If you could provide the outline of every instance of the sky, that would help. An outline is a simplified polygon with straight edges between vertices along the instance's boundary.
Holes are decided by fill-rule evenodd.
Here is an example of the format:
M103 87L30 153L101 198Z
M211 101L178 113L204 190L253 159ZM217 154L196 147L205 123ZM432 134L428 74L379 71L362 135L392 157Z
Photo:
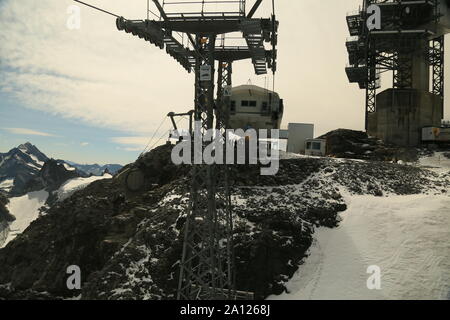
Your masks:
M0 153L29 140L49 156L81 163L128 163L134 161L145 148L164 143L171 125L166 115L171 111L184 112L193 108L194 78L180 67L178 63L158 48L132 35L117 31L113 17L80 5L80 29L67 28L75 2L68 0L30 0L24 1L0 0L0 108ZM250 83L264 87L275 82L275 89L286 102L282 128L291 122L314 123L316 136L338 128L364 130L364 91L348 81L344 70L347 60L345 41L349 36L345 18L346 13L358 9L362 0L304 0L300 1L276 0L276 15L280 21L278 55L278 71L273 82L272 75L256 76L250 61L234 63L233 85ZM146 17L147 0L87 0L85 1L127 18L142 19ZM256 17L268 17L271 13L271 1L265 0ZM450 62L450 41L446 41L446 59ZM446 119L450 119L448 94ZM450 92L450 82L447 81L445 91ZM450 80L449 67L445 77ZM248 7L255 2L248 1Z

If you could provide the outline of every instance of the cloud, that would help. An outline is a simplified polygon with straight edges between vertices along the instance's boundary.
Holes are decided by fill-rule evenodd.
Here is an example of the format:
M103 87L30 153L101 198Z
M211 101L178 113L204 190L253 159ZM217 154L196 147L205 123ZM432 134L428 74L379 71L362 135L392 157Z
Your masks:
M0 11L0 59L3 63L0 67L0 91L11 96L26 107L68 118L80 120L90 125L139 134L151 134L169 111L186 111L193 94L193 79L175 60L153 45L129 34L116 30L115 19L108 15L80 5L81 11L81 29L72 31L66 27L69 16L66 9L75 3L68 0L47 0L45 6L39 0L29 0L26 4L10 0L5 0ZM128 17L141 18L145 17L146 3L139 1L125 3L121 0L102 1L92 0L91 3ZM174 76L178 84L174 87Z
M138 151L143 152L144 150L148 150L152 149L157 146L165 143L168 136L168 132L167 135L162 135L159 137L153 138L142 136L112 137L111 140L114 143L122 145L116 148L119 150L132 151Z
M142 152L143 150L143 148L137 147L118 147L115 149L129 152Z
M139 136L129 136L127 137L115 137L111 138L112 141L119 144L130 145L140 146L145 147L150 141L149 142L150 138L149 137Z
M182 112L193 109L194 91L194 77L183 70L179 64L162 50L141 39L116 29L114 18L110 16L81 5L81 28L77 30L67 29L67 22L70 16L67 12L68 7L76 3L69 0L49 0L45 1L33 0L24 1L0 0L0 92L12 97L26 107L80 121L93 126L117 129L131 135L151 135L169 111ZM345 13L358 7L362 0L329 1L325 4L315 0L298 1L279 1L277 10L280 23L279 53L276 89L286 102L284 122L311 122L316 124L316 135L340 127L362 129L364 124L364 92L348 82L344 70L348 55L343 41L348 34ZM89 0L91 4L131 19L143 19L146 15L146 1L101 0ZM246 83L250 79L253 84L265 87L271 82L271 75L255 76L252 64L247 60L233 63L233 83L237 85ZM264 1L257 15L267 17L271 12L271 1ZM297 32L309 29L305 34Z
M118 31L115 24L115 18L69 0L47 0L43 6L40 0L29 0L25 3L21 1L3 0L0 16L0 59L2 63L0 70L0 89L12 96L26 107L50 113L67 118L80 120L90 125L123 131L129 134L146 134L151 135L169 111L184 112L193 108L194 92L194 76L184 71L176 61L162 50L147 42L123 31ZM146 15L146 1L134 1L112 0L106 1L90 0L89 3L128 18L143 19ZM67 21L71 16L67 9L74 4L81 8L81 29L70 30L67 26ZM254 76L251 62L245 61L245 68L236 67L235 74L245 74L245 81ZM187 5L186 10L192 10Z
M40 136L51 137L55 137L55 135L44 132L34 130L25 128L4 128L4 130L9 132L10 133L20 135L29 135Z
M82 142L79 144L83 147L87 146L90 144L87 142Z

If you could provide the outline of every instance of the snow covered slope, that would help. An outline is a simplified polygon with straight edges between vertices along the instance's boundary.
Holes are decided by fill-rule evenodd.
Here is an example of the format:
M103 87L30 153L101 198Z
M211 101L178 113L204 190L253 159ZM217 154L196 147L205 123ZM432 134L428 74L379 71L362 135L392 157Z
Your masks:
M44 190L32 192L20 197L9 198L10 202L8 206L9 212L17 219L10 224L8 229L3 232L3 242L0 238L0 248L4 247L18 235L22 233L30 224L33 221L39 217L39 209L44 206L49 196L48 192ZM97 180L112 178L112 175L105 175L100 177L94 176L87 178L76 178L69 180L60 187L56 192L59 200L63 200L67 198L76 191L84 188L91 183Z
M450 196L423 195L391 196L383 198L371 196L356 196L347 198L349 205L348 210L341 215L343 219L339 227L334 229L320 227L316 232L315 241L310 251L310 255L294 277L289 281L287 288L290 293L275 298L283 299L449 299L450 287ZM370 276L367 272L369 266L379 266L381 270L381 290L368 290L367 281Z
M333 229L321 227L316 230L314 243L310 249L310 253L295 275L286 285L288 292L279 296L272 296L271 299L386 299L450 299L450 189L446 188L441 195L434 192L426 192L415 195L389 195L385 197L377 197L370 195L355 195L343 190L344 198L349 208L341 215L342 220L338 228ZM443 176L447 176L450 171L450 160L439 152L431 156L422 158L416 165L423 168L427 168ZM381 272L381 289L370 290L367 285L367 281L372 274L367 272L370 266L378 266Z
M58 200L61 201L69 197L76 191L80 190L84 188L91 183L95 181L105 179L109 179L113 177L109 174L106 174L102 176L93 176L86 178L76 178L69 180L60 187L56 192Z
M39 191L35 192L32 192L20 197L9 198L9 202L10 201L7 207L10 212L16 219L9 225L9 229L8 234L4 243L0 243L0 248L4 247L11 241L19 234L23 232L30 224L33 221L39 217L39 210L45 203L48 197L48 192L44 191Z

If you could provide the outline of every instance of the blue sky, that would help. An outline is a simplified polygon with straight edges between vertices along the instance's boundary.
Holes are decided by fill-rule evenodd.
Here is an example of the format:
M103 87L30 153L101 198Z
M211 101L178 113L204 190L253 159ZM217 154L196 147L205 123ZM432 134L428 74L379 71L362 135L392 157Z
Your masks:
M185 72L173 59L151 44L116 29L114 17L80 6L81 29L70 30L66 24L72 13L70 9L76 3L70 0L30 0L24 1L0 0L0 152L4 152L21 143L28 141L34 144L49 156L84 163L128 163L134 160L145 147L168 112L184 112L193 108L193 75ZM304 0L300 1L278 0L277 7L280 29L276 90L285 101L284 128L290 122L314 123L316 136L338 128L362 130L364 126L364 91L354 84L349 84L344 71L348 58L345 46L348 31L345 19L346 13L359 7L361 0ZM129 18L141 19L145 17L146 0L88 0L89 3ZM235 85L250 83L264 87L272 81L271 75L256 76L250 61L234 63L233 81ZM150 142L150 146L163 143L171 126L167 118L161 129ZM271 1L264 1L258 15L270 16ZM446 60L450 60L450 41L446 40ZM446 118L450 118L449 94L446 99ZM446 78L450 80L450 68L446 69ZM450 81L446 81L446 91L450 91Z
M5 93L0 93L0 152L5 152L18 145L28 141L34 144L50 157L82 163L114 163L125 164L135 160L142 150L127 150L123 145L111 143L111 137L123 136L123 132L95 126L91 126L75 119L67 119L57 115L46 113L21 106L16 100Z

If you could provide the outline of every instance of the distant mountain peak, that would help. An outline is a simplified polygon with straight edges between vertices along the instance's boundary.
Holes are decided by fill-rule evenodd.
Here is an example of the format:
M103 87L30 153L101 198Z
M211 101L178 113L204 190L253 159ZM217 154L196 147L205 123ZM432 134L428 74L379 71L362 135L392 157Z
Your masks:
M68 178L72 178L76 176L87 177L91 175L102 176L105 171L114 174L123 167L122 165L114 164L107 164L103 165L97 164L85 164L81 165L70 161L50 159L34 145L28 141L12 149L6 153L0 153L0 191L2 190L10 195L20 195L31 186L36 185L43 186L52 185L57 185L62 181ZM40 182L32 182L38 178L42 178Z
M18 146L21 147L19 146L24 146L28 147L35 146L33 144L29 142L26 142Z
M31 151L35 150L39 150L40 149L36 149L38 148L29 142L25 142L27 143L20 144L17 148L21 150Z
M21 194L22 190L28 181L37 175L43 166L45 162L50 159L35 146L29 142L25 142L5 153L0 153L0 189L9 193L16 194Z
M101 165L96 163L94 164L81 164L70 161L64 161L67 163L78 170L83 172L89 175L90 174L98 176L102 176L107 169L108 173L113 174L113 175L123 167L122 165L116 164L107 164Z

